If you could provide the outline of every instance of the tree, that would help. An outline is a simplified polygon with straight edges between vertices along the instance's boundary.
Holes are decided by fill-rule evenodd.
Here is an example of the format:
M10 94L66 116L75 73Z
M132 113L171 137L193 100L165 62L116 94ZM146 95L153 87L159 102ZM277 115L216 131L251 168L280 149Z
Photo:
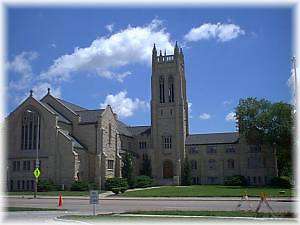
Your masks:
M278 171L280 176L292 176L292 161L291 157L293 141L293 112L293 106L283 102L271 103L270 101L263 99L259 100L256 98L248 98L246 99L241 99L236 109L236 115L239 132L244 135L248 143L255 144L266 144L272 147L276 151L278 162Z
M151 159L149 159L148 154L144 154L143 157L142 169L141 169L140 173L141 175L145 175L151 177L152 177L152 170L151 163Z
M122 172L122 177L127 179L129 186L132 187L134 186L133 169L133 159L132 154L131 154L128 152L126 152L123 159L123 156L122 159L123 163Z
M187 157L186 156L183 164L182 179L181 179L182 181L181 184L187 186L192 184L192 182L191 169L190 164Z

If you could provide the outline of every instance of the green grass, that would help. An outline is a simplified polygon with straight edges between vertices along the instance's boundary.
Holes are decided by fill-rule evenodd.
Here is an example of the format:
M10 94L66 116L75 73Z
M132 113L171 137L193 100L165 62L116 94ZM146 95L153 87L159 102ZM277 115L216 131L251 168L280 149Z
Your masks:
M267 187L247 187L233 186L211 185L194 185L190 186L181 187L175 186L166 186L150 189L132 191L128 191L120 195L122 196L129 197L241 197L246 190L248 196L255 197L259 197L261 192L266 192L268 197L290 197L294 195L292 189L277 188ZM286 192L283 194L279 193L281 190Z
M49 208L39 208L23 207L8 207L7 206L6 211L10 212L21 211L60 211L64 210L65 212L65 209L61 209Z
M62 192L62 196L89 196L89 191L50 191L48 192L39 192L38 191L37 196L58 196L60 192L61 194ZM32 195L33 197L34 193L35 192L6 192L7 195L27 195L25 196ZM100 190L99 193L101 193Z
M272 217L281 218L293 218L296 216L292 213L288 212L278 212L273 214L268 212L261 212L257 213L252 211L138 211L134 212L130 212L129 214L151 215L160 215L189 216L209 216L230 217L257 217L262 218L260 217L268 218Z

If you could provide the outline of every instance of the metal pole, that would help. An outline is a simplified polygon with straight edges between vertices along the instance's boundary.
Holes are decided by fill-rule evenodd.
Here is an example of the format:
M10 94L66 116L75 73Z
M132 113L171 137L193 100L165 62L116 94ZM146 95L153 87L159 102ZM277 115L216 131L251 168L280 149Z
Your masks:
M292 60L294 72L295 86L295 104L297 104L297 81L296 66L296 57L294 56L293 55Z
M96 204L93 204L93 216L97 215L96 214Z
M37 113L35 113L37 116L37 125L36 140L36 163L35 168L38 168L39 166L38 150L39 142L39 117ZM36 178L35 181L34 196L35 199L37 195L37 188L38 182L38 178Z

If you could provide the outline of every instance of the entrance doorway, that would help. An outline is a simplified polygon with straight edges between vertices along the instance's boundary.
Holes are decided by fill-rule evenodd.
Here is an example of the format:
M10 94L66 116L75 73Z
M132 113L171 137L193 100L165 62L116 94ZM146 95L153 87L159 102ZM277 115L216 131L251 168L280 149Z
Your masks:
M173 178L173 165L172 161L168 160L166 160L165 162L164 160L163 167L163 178Z

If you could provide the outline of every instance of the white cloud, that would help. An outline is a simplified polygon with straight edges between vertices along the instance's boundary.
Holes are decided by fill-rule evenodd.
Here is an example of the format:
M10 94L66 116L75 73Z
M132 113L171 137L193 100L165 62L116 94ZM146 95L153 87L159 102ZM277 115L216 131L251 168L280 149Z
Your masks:
M11 62L7 62L6 66L7 66L8 71L10 71L16 73L17 77L16 78L11 80L8 85L9 89L10 89L14 91L23 90L27 88L32 78L32 64L31 66L32 61L38 57L38 54L35 52L27 52L23 51L23 52L15 56L13 60Z
M105 77L115 69L119 69L130 64L142 63L150 65L153 44L154 42L159 49L165 49L169 52L173 51L173 47L170 40L170 35L165 30L160 20L154 19L150 24L143 26L131 27L130 25L125 29L113 34L110 36L105 36L98 38L92 42L90 46L84 48L76 47L73 53L60 56L59 58L55 59L53 64L46 71L41 74L41 77L46 79L63 80L69 79L71 74L76 72L83 71L97 74L100 76Z
M51 46L52 48L56 48L57 47L55 43L52 43Z
M232 100L225 100L224 102L223 100L223 105L226 107L230 106L232 104Z
M290 89L291 95L291 104L296 105L295 87L295 71L292 67L291 72L291 74L288 80L287 79L287 84ZM299 71L299 67L295 69L297 70L298 71Z
M203 113L198 117L203 120L207 120L211 118L211 115L207 113Z
M236 114L233 112L231 112L227 114L225 118L226 121L236 121L236 117L235 119Z
M217 41L224 42L234 39L241 35L245 35L245 31L240 28L240 26L230 23L231 24L221 23L214 24L210 23L205 23L198 27L194 28L191 29L184 37L185 40L190 42L194 41L213 39L217 39Z
M127 91L122 91L115 95L111 94L106 96L104 103L101 103L99 107L104 108L108 105L110 105L115 113L116 113L121 117L129 117L133 115L136 110L148 108L150 106L146 102L136 98L134 100L128 97L127 96Z
M112 32L114 28L114 24L109 24L104 27L111 33Z

